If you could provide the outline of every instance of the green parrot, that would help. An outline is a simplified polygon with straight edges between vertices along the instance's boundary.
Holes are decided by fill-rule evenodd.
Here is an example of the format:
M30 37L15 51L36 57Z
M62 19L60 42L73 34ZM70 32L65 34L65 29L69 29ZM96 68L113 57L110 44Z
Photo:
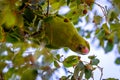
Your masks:
M63 47L67 47L71 49L73 51L84 55L85 54L89 53L90 49L89 43L81 36L80 36L78 32L74 26L71 22L70 20L63 16L57 15L56 16L52 16L46 17L43 21L41 26L44 28L45 33L45 37L47 41L47 42L46 46L48 47L57 49Z

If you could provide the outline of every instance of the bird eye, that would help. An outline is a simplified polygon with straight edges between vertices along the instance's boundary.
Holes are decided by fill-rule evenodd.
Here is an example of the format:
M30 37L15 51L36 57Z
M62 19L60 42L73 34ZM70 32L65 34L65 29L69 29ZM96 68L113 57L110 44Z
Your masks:
M69 20L68 19L64 19L64 22L69 22Z
M86 47L80 44L78 47L78 50L81 50L85 48Z

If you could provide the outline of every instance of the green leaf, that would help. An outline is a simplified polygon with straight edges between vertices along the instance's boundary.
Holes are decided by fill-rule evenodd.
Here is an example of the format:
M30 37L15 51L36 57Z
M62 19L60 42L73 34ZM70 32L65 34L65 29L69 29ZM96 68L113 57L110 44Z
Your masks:
M57 54L56 56L57 60L60 60L61 57L60 54Z
M120 42L117 43L118 52L120 53Z
M118 80L120 79L112 78L108 78L106 79L103 80Z
M64 50L66 53L68 52L69 48L65 47Z
M46 47L43 51L43 53L41 50L41 52L44 56L42 60L43 60L45 64L49 64L53 62L54 60L53 54L49 51L51 50L48 50Z
M115 35L118 40L119 43L120 37L119 33L120 35L120 30L116 31L116 34Z
M120 23L115 23L117 24L110 24L110 28L112 31L116 31L120 30Z
M78 27L76 28L79 33L81 30L81 29L82 28Z
M114 46L114 44L112 42L108 41L106 47L104 48L105 52L106 53L110 52L110 50L111 52Z
M69 7L70 1L70 0L67 0L67 4Z
M120 5L119 0L113 0L113 2L115 6L117 9L116 13L117 12L120 12Z
M92 59L91 61L91 65L98 65L100 61L98 60L100 59Z
M106 34L110 34L110 31L108 27L107 23L106 23L102 25L102 27Z
M81 0L76 0L77 6L79 6L81 2Z
M25 70L22 75L21 80L35 80L38 73L36 69L30 69L32 68Z
M67 80L67 77L65 76L63 76L59 79L62 80Z
M100 46L104 48L104 39L100 39Z
M96 32L97 33L96 36L98 39L103 39L105 35L105 31L103 30L98 30L100 31Z
M19 27L16 27L8 32L6 32L6 42L15 43L15 42L19 42L22 41L20 42L24 41L24 36L21 34L23 33Z
M26 21L26 22L31 23L33 20L35 15L34 15L33 11L29 8L25 8L23 16Z
M120 65L120 57L118 57L115 61L116 64L119 65Z
M73 6L70 10L65 16L71 20L74 24L77 24L79 19L80 18L78 17L82 15L82 10L77 8L76 6Z
M97 57L94 55L90 56L87 57L90 59L95 59Z
M79 72L85 69L83 68L85 67L83 63L83 62L80 61L76 66L74 70L74 78L77 79L79 75Z
M91 77L92 77L93 73L92 75L92 70L85 69L85 78L88 79Z
M79 79L81 80L83 78L84 74L84 70L83 69L80 73Z
M99 28L97 30L96 28L95 36L99 39L100 43L100 46L104 47L104 43L105 31L103 29Z
M58 11L61 6L66 4L66 1L64 0L49 0L50 2L51 8L52 6L51 12Z
M84 37L89 38L91 37L91 32L87 31L86 30L87 35Z
M20 41L20 40L16 33L7 33L6 38L6 42L9 42L14 43Z
M57 68L61 67L60 66L58 62L56 61L54 61L54 66Z
M113 22L114 20L118 20L119 21L118 17L119 13L120 12L115 9L111 9L108 13L108 18L109 22Z
M10 68L7 72L7 73L4 74L4 79L7 80L8 80L12 77L13 73L15 74L16 73L14 68Z
M20 27L21 28L22 28L24 24L23 19L24 18L20 15L17 15L16 18L16 26Z
M63 61L63 65L66 67L71 67L76 65L76 63L77 65L79 61L79 57L75 55L73 55L68 57Z
M21 55L19 50L19 53L15 55L15 58L14 56L13 61L14 67L18 67L24 64L24 58L22 57L22 53Z
M102 17L100 16L94 16L94 23L96 24L100 24L102 20Z
M115 42L114 43L118 42L115 40L117 40L115 34L116 33L111 33L108 35L106 35L107 40L111 42L111 43Z
M1 73L7 64L3 62L0 62L0 71Z

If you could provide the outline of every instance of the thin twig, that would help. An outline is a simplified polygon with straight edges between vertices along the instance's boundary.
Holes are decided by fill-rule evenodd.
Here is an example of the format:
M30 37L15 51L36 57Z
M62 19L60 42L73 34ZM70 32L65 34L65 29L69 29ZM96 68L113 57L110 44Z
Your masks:
M4 80L4 77L2 72L0 72L0 80Z
M105 17L105 18L107 22L107 13L105 8L99 4L95 2L94 2L96 5L100 7Z
M100 80L102 80L103 72L103 68L102 68L98 66L97 66L100 71L101 71Z
M92 79L94 80L93 71L92 73Z
M47 7L47 12L46 14L48 17L49 13L49 4L50 4L49 0L47 2L48 6Z

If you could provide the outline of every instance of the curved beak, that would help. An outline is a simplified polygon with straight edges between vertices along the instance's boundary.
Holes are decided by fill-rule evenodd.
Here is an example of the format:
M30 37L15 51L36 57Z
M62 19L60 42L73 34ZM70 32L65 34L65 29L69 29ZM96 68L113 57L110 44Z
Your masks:
M86 47L81 50L83 55L84 55L88 54L90 50Z

